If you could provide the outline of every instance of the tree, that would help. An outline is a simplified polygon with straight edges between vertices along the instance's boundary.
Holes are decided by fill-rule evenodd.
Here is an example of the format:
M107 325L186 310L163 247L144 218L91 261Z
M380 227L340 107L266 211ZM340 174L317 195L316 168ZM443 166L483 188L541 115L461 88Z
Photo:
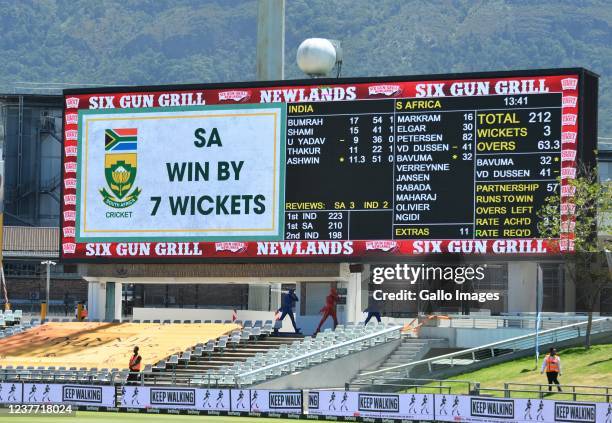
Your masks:
M541 236L554 242L559 239L562 232L574 232L573 245L574 253L568 252L565 256L565 272L576 286L577 296L584 304L588 313L587 333L585 339L585 349L590 347L593 312L600 298L601 292L606 288L612 288L612 276L606 255L612 248L612 181L599 181L596 169L579 162L576 178L568 180L567 191L575 191L569 198L569 216L560 216L561 195L549 196L538 213L539 218L538 229ZM576 207L572 212L571 207Z

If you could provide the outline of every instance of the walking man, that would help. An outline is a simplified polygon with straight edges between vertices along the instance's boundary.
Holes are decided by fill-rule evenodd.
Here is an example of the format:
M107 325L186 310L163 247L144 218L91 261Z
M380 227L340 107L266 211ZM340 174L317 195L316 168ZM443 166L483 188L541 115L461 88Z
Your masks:
M131 403L133 406L136 402L137 405L140 405L138 397L139 392L138 387L135 387L131 399Z
M315 334L319 332L322 326L326 322L327 318L331 316L333 320L333 328L335 329L338 323L336 312L336 306L338 302L339 298L336 288L331 287L329 295L326 298L326 302L324 306L320 311L323 314L320 322L315 332Z
M236 404L236 408L240 408L244 409L246 408L243 402L244 400L244 393L241 389L240 391L237 400Z
M36 402L37 400L35 396L36 394L37 389L36 385L32 385L29 395L28 400L28 402Z
M440 408L439 410L439 414L442 415L442 414L447 415L446 405L447 399L446 401L446 396L443 396L441 402Z
M348 402L348 394L345 390L340 406L340 410L343 411L348 411L347 400Z
M16 385L13 383L9 391L7 401L11 402L12 401L16 401Z
M410 399L409 408L408 412L411 414L414 413L416 414L416 398L414 394L413 394Z
M562 372L560 359L555 348L551 347L548 354L545 358L542 365L541 374L543 374L545 370L548 381L548 390L552 392L552 384L555 383L559 392L563 392L557 377L562 375Z
M542 400L540 400L537 411L536 420L540 421L544 421L543 410L544 412L544 404Z
M216 408L219 409L223 407L223 390L219 390L218 396L216 402Z
M67 317L69 312L71 300L70 302L69 292L65 292L64 299L64 309L65 317Z
M211 408L210 399L210 391L208 390L206 390L203 400L202 408Z
M328 405L328 410L336 410L335 402L336 396L335 392L332 391Z
M531 410L532 404L530 399L528 399L524 413L524 420L528 420L526 419L532 420L531 414Z
M420 414L427 414L429 413L427 403L428 405L428 399L427 395L424 395L423 398L421 405Z
M296 334L301 330L297 327L295 319L293 313L293 309L295 305L299 300L295 293L295 289L291 288L288 292L283 294L281 300L281 308L276 311L282 313L278 320L282 322L288 314ZM279 330L275 329L275 333Z
M453 402L452 411L452 415L455 416L460 416L459 407L459 400L458 396L455 396L455 398Z
M253 410L257 410L259 409L258 400L258 395L257 390L254 390L251 398L251 402L250 404L252 412Z
M45 387L41 401L44 402L50 402L49 396L50 394L50 386L47 384Z
M378 302L374 299L372 295L370 294L368 301L368 307L364 310L368 313L364 323L367 327L367 325L372 318L375 318L379 324L381 321L381 315L379 306Z

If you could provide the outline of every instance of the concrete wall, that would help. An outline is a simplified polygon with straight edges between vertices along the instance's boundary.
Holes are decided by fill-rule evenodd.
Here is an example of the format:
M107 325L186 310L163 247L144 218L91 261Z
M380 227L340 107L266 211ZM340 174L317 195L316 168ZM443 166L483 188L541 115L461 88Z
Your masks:
M106 308L106 283L94 283L90 282L88 289L88 299L87 303L88 311L88 318L91 320L96 319L105 320L106 318L105 314ZM115 320L113 319L122 320L122 282L115 282L114 303L115 301L114 310L114 316L109 320Z
M174 308L133 308L133 318L141 320L199 320L231 320L232 316L232 310L228 309L196 309ZM273 319L274 313L267 311L241 310L237 310L238 320L260 320L264 321ZM291 323L288 317L283 321L282 332L292 332L293 330Z
M443 338L448 339L450 348L470 348L528 334L533 333L533 329L509 328L484 329L466 328L432 327L421 327L420 334L420 338Z
M314 314L299 315L301 302L296 305L296 320L303 333L310 334L314 331L321 317L317 312L323 306L331 283L335 282L339 287L347 287L347 305L338 305L337 314L340 322L361 320L361 273L351 274L347 263L309 263L301 264L278 263L274 264L201 264L179 265L144 264L80 265L79 271L89 283L88 290L89 315L91 319L104 319L106 282L113 281L137 284L199 284L205 290L207 284L249 284L249 310L238 311L239 319L264 320L273 319L276 310L280 305L280 284L295 284L319 282L325 286L324 290L310 297L308 302L316 305ZM209 309L153 308L134 308L133 319L187 320L231 319L231 309L214 309L215 305ZM287 317L283 323L283 331L294 331ZM121 311L121 297L115 305L116 314ZM254 312L259 307L265 308L270 307L270 311ZM268 288L271 284L273 293L270 299ZM323 328L331 327L331 319ZM301 292L298 286L297 292L299 297ZM119 283L117 289L121 292ZM244 314L253 312L258 314ZM119 313L116 318L121 318Z
M321 319L322 315L319 314L317 315L296 316L296 323L301 332L308 335L313 334L319 323ZM339 324L343 324L347 322L345 316L344 307L338 305L337 316ZM325 323L321 328L322 332L325 329L333 327L333 321L330 316Z
M508 262L508 312L528 312L536 310L536 283L538 275L538 267L536 262Z
M358 352L333 360L329 361L295 373L277 378L255 386L262 389L305 389L328 388L344 388L344 384L348 382L352 379L362 370L378 367L400 344L402 340L398 339Z
M90 320L97 319L103 320L104 318L106 299L106 283L102 284L89 282L88 293L88 299L87 303L88 309L88 316Z

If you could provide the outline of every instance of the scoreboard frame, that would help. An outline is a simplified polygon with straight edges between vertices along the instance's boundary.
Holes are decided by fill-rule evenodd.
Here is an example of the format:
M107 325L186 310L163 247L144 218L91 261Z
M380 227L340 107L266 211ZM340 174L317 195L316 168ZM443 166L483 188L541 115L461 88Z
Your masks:
M372 77L327 78L287 80L193 84L174 84L135 86L119 86L92 88L73 88L63 90L64 106L62 117L62 139L60 201L60 226L59 243L60 261L66 263L128 264L163 263L276 263L299 262L401 262L418 256L413 254L312 255L250 256L232 255L217 257L200 256L194 257L179 256L131 257L109 256L95 256L91 257L66 255L64 251L65 234L63 230L66 226L64 196L66 173L65 161L66 131L66 99L77 95L144 93L201 90L231 90L268 88L272 89L296 87L314 87L357 84L369 84L478 79L578 75L578 102L576 148L576 160L592 167L596 166L599 75L582 67L575 68L553 68L541 69L417 75L408 75ZM564 253L558 251L543 253L504 254L505 258L533 255L548 256ZM438 256L457 256L465 254L444 252ZM258 241L248 241L247 244L254 244ZM421 257L429 254L422 252ZM294 242L288 240L279 242Z

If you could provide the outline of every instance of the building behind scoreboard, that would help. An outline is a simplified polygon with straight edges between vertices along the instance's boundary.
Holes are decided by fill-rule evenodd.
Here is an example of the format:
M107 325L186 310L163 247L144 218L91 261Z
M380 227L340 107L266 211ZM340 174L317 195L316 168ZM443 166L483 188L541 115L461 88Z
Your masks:
M61 178L62 122L63 98L59 96L28 92L21 93L0 94L0 145L4 155L4 220L2 253L4 272L7 282L9 299L14 309L38 313L41 299L45 298L46 267L40 261L50 260L59 261L59 205ZM72 307L76 302L87 300L87 287L79 274L77 264L59 264L51 267L52 290L50 294L51 312L64 314L64 304L68 302L72 316ZM0 303L5 302L2 295Z

